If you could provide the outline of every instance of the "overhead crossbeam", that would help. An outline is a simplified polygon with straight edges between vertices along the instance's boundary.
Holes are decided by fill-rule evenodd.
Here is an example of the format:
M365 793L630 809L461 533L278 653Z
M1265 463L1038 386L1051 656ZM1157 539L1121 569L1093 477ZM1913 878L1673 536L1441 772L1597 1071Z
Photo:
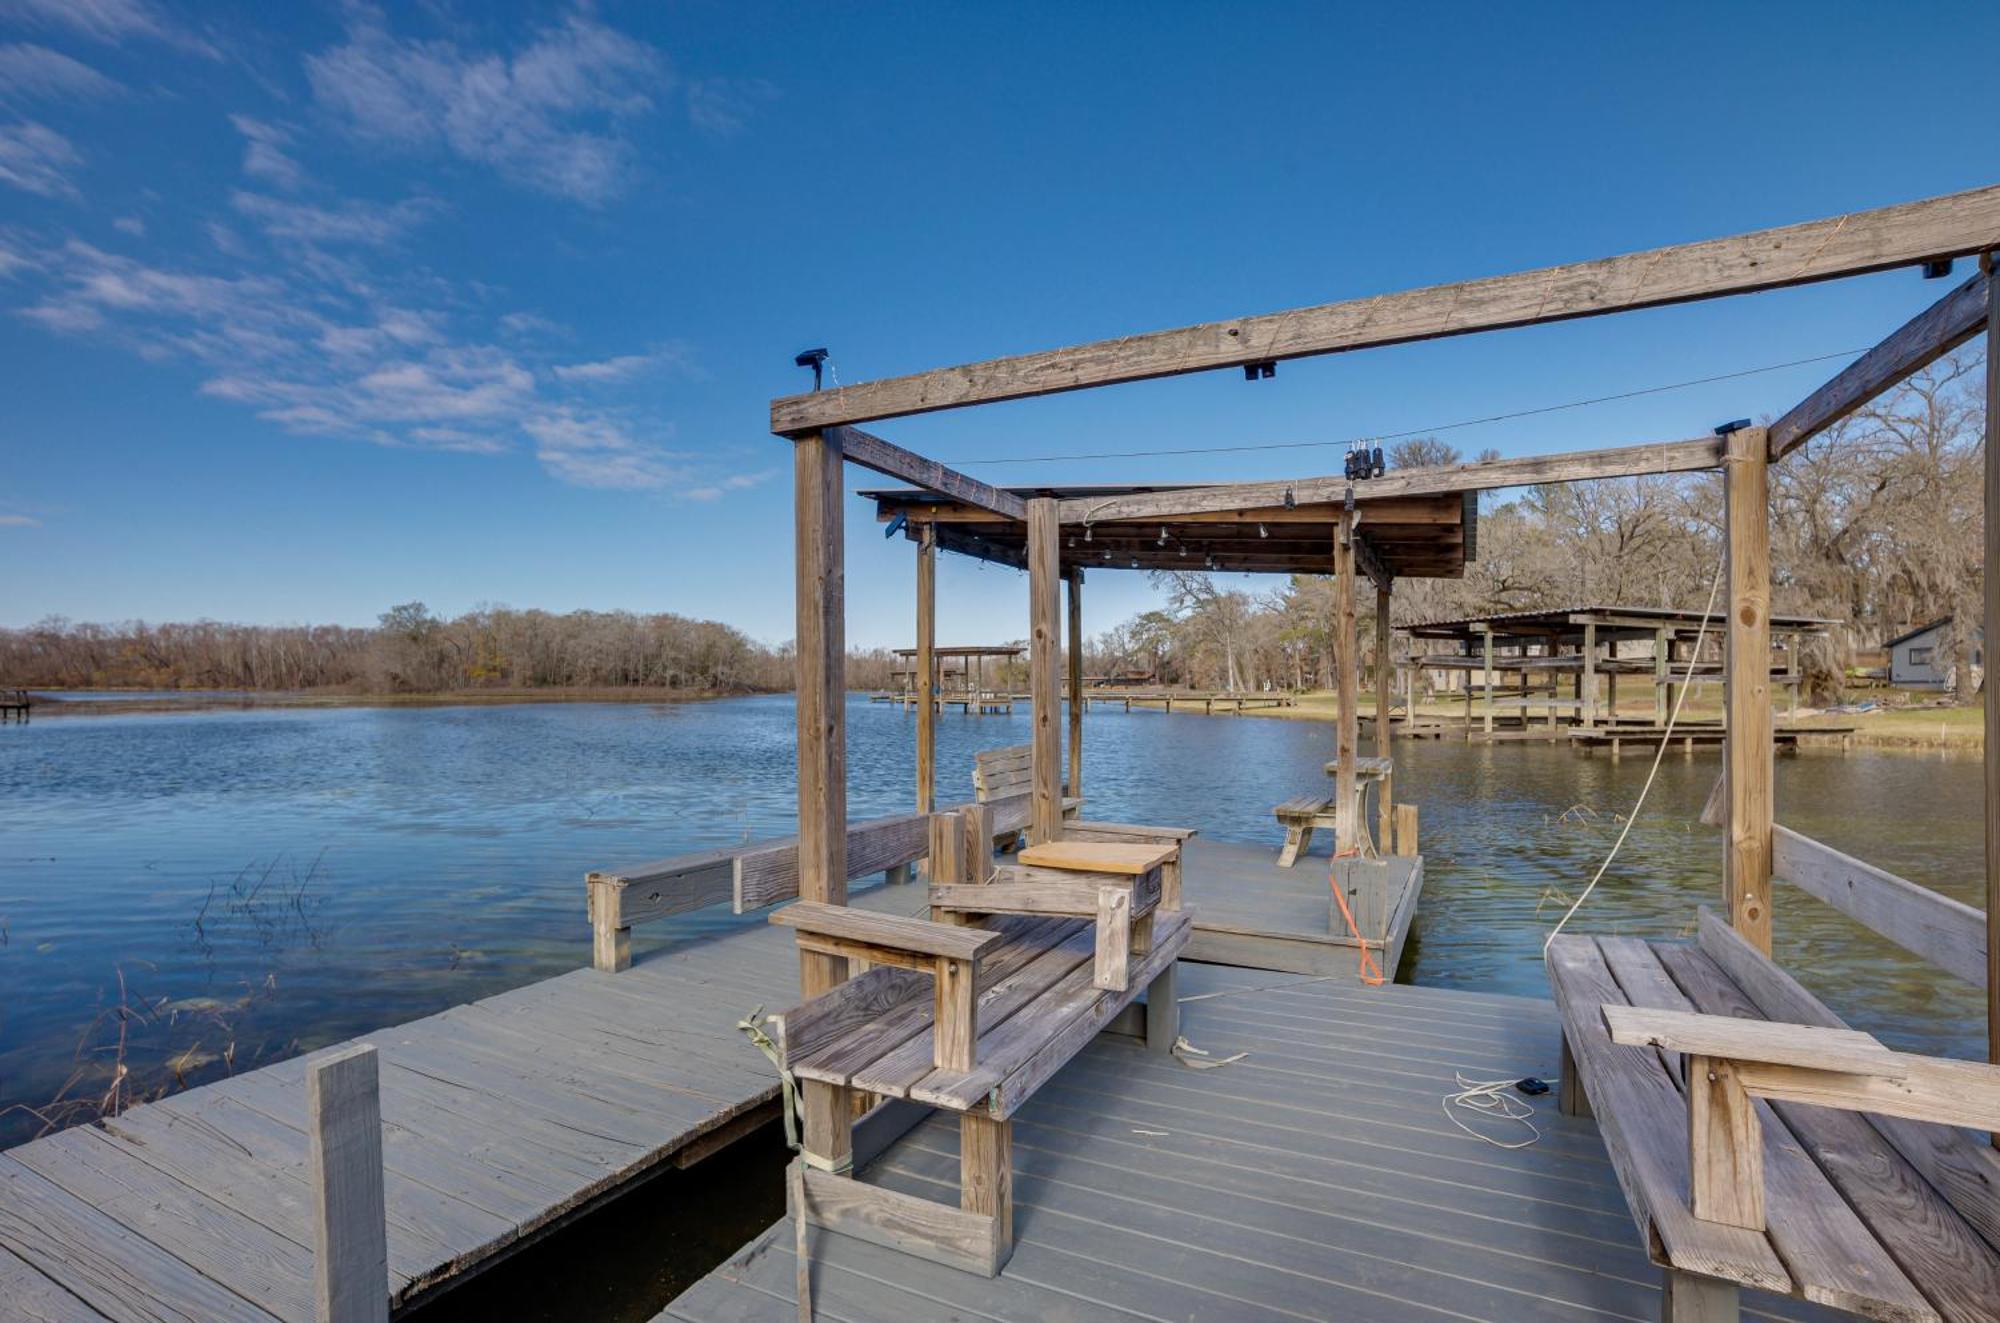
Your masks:
M1769 456L1774 462L1867 404L1876 397L1974 337L1985 328L1990 277L1981 271L1904 325L1786 413L1770 427Z
M2000 243L2000 185L1731 237L1514 274L1089 343L781 398L772 402L771 429L782 436L820 428L1180 374L1590 316L1791 286L1979 253Z
M843 426L826 429L829 433L837 433L846 461L1018 521L1025 521L1027 508L1022 498L1004 489L993 487L857 428Z
M1488 490L1516 486L1704 470L1720 466L1723 442L1713 437L1693 440L1447 466L1399 470L1358 482L1334 475L1285 481L1227 484L1109 497L1064 499L1058 510L1064 524L1156 518L1204 512L1340 501L1350 487L1359 501L1405 496Z

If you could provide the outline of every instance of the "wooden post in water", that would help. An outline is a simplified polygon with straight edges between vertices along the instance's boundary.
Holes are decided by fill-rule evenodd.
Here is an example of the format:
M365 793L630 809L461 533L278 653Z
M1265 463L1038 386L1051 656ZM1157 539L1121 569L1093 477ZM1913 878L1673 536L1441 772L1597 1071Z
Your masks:
M1580 720L1585 729L1594 728L1597 723L1597 696L1596 665L1597 647L1596 624L1586 622L1584 629L1578 697L1580 701Z
M798 859L800 896L805 901L846 904L846 789L844 735L844 679L843 454L838 435L813 432L795 438L796 676L798 792ZM801 995L810 1000L845 981L848 963L842 957L801 950Z
M916 654L913 664L918 698L916 740L916 810L928 814L935 806L936 712L934 697L935 647L935 585L937 546L935 524L925 522L919 534L916 586Z
M1655 682L1655 728L1664 728L1668 721L1670 689L1668 680L1671 663L1667 628L1663 626L1656 629L1654 658Z
M1030 843L1037 844L1059 840L1061 835L1061 770L1058 725L1060 714L1059 676L1061 637L1059 598L1060 527L1054 498L1036 498L1028 501L1027 538L1030 578L1030 689L1032 720L1031 754L1032 780Z
M1344 510L1339 516L1335 538L1337 687L1338 691L1336 803L1336 854L1356 847L1360 825L1354 797L1357 769L1359 675L1356 633L1354 581L1355 566L1353 513Z
M1748 427L1729 434L1724 460L1728 595L1725 664L1725 771L1728 785L1726 897L1731 926L1766 955L1770 953L1772 924L1770 891L1773 827L1773 762L1770 684L1770 556L1768 514L1768 436L1765 428Z
M1994 674L1993 645L1995 622L2000 620L2000 279L1995 279L1995 252L1983 255L1980 265L1989 277L1986 348L1985 541L1984 610L1986 635L1985 650L1987 677L1984 722L1984 797L1987 951L1987 993L1989 1060L2000 1065L2000 699L1989 680ZM2000 1131L1991 1136L1995 1145L2000 1147Z
M1067 582L1067 627L1066 632L1069 694L1067 740L1068 786L1067 795L1082 796L1082 764L1084 698L1083 693L1083 644L1081 603L1080 599L1084 576L1081 566L1071 568L1065 575Z
M313 1290L315 1323L387 1323L389 1308L382 1132L377 1057L372 1045L354 1045L308 1059L306 1073L310 1184L313 1212Z
M1494 688L1495 678L1493 664L1494 647L1491 627L1490 623L1482 628L1484 669L1484 732L1490 735L1494 727Z

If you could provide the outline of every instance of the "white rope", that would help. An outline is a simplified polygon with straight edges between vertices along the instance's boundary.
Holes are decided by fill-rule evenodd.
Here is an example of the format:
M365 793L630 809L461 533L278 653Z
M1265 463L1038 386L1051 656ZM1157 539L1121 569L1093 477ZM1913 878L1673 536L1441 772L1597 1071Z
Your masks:
M1585 889L1569 907L1545 940L1542 950L1545 960L1549 947L1571 918L1589 898L1617 856L1639 815L1654 784L1672 733L1692 685L1693 673L1706 637L1727 562L1719 560L1694 647L1691 651L1680 689L1658 744L1651 768L1635 802L1609 852Z
M1460 1090L1443 1098L1443 1108L1448 1120L1464 1132L1486 1143L1505 1149L1523 1148L1534 1144L1542 1135L1533 1122L1533 1108L1510 1092L1515 1086L1515 1080L1471 1081L1459 1072L1455 1078ZM1514 1142L1507 1142L1476 1130L1456 1113L1455 1107L1477 1113L1481 1118L1520 1124L1529 1132L1527 1137Z

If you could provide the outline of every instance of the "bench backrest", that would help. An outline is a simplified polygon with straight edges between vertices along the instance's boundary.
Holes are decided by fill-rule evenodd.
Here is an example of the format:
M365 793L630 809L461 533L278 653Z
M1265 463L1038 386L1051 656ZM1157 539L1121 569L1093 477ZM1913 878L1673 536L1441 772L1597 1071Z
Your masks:
M1033 786L1032 746L1024 744L997 749L984 750L975 754L973 777L976 801L985 802L1031 793Z

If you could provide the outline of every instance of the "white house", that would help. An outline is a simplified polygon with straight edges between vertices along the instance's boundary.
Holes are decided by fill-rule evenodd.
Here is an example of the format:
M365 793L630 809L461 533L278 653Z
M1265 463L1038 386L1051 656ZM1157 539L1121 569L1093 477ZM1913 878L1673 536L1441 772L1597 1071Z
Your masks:
M1946 617L1921 626L1888 641L1886 646L1890 656L1890 679L1893 686L1941 690L1953 688L1955 680L1951 656L1944 637L1945 628L1952 623L1952 617ZM1983 673L1983 628L1975 636L1970 656L1976 685Z

